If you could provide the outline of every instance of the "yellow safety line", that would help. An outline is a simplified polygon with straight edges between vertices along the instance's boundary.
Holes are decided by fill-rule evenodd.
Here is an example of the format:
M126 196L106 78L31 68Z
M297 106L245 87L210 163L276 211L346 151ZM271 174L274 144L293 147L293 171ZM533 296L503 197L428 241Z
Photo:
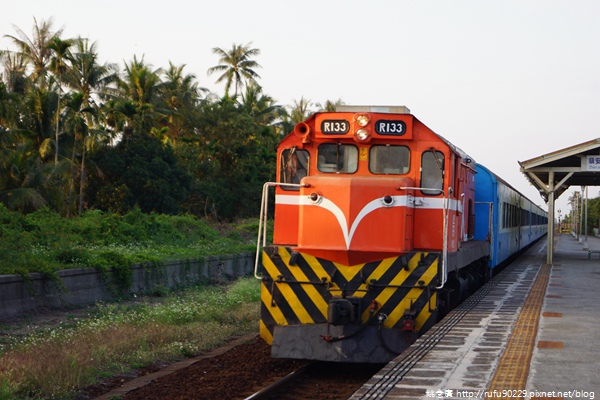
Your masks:
M525 387L527 382L532 354L535 344L541 309L549 278L551 266L544 263L523 306L506 348L488 388L488 393L501 394L503 390L518 394ZM501 399L506 397L490 397L494 399ZM516 399L523 399L523 397L512 397Z

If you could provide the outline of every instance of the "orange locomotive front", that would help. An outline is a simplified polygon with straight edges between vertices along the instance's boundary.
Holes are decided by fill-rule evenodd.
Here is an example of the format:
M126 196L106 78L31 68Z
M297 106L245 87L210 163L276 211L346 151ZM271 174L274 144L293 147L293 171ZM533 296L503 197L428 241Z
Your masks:
M264 246L260 272L262 283L261 336L271 345L273 357L352 362L387 362L408 346L416 337L434 324L451 301L448 292L441 291L446 281L456 275L460 268L483 256L482 251L461 255L461 243L468 241L473 234L474 163L460 150L425 126L403 107L346 107L336 112L317 113L299 125L279 144L277 181L266 185L275 187L275 207L273 245Z

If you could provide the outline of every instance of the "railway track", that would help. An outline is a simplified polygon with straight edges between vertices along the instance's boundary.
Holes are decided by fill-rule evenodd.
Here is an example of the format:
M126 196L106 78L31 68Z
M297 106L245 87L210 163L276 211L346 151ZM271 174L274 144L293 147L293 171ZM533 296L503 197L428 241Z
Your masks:
M305 360L273 359L270 354L270 347L258 337L245 343L241 344L218 356L198 360L172 373L154 377L140 377L144 384L135 389L119 395L122 400L146 400L175 398L179 400L241 400L245 399L322 400L345 400L349 397L384 366L380 364L371 365L330 363L318 362L309 364ZM101 399L110 399L117 395L113 392L104 394Z
M349 397L376 373L383 366L378 364L372 365L347 364L316 362L307 365L297 370L246 398L244 400L268 400L272 399L285 400L345 400Z
M300 378L304 373L307 367L307 365L293 372L263 389L262 389L250 396L245 398L244 400L263 400L267 399L272 398L277 395L277 393L283 390L286 385Z

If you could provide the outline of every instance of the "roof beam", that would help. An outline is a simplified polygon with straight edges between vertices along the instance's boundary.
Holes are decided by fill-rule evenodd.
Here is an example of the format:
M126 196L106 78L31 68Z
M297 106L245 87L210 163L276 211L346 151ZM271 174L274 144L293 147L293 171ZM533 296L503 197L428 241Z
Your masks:
M527 174L530 178L532 180L536 182L537 184L536 186L540 189L542 189L547 193L545 194L549 193L550 189L549 190L548 184L544 183L538 176L533 173L529 172L527 172Z
M544 167L524 168L522 166L521 171L524 172L530 173L541 172L568 172L572 173L577 172L583 172L582 168L580 167Z
M571 172L567 174L560 182L555 185L557 187L561 187L574 173L575 172Z

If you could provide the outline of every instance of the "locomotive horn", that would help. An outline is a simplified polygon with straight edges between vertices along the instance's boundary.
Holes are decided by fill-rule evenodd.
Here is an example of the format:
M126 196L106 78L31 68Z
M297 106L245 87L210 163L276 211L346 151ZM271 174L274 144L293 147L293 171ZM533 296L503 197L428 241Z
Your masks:
M302 137L307 136L310 132L310 128L307 123L301 122L297 124L296 123L294 130L294 132L297 136Z

